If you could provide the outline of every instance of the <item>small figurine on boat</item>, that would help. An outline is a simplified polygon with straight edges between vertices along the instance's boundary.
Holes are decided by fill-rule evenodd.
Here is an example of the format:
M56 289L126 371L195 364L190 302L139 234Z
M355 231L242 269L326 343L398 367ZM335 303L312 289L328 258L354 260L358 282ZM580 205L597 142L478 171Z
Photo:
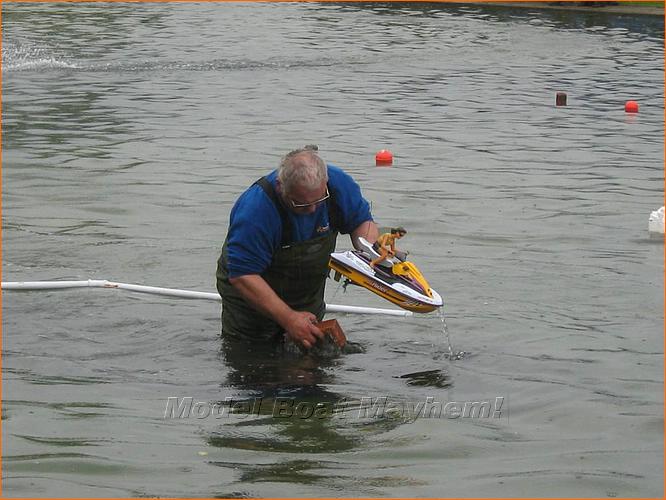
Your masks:
M374 269L376 265L383 261L388 257L397 255L397 250L395 246L395 240L404 237L407 231L403 227L391 228L390 232L381 234L373 245L373 249L381 255L370 262L370 267ZM405 257L400 260L405 260Z
M361 286L404 309L421 313L431 312L444 305L441 296L431 288L419 270L413 263L406 260L407 254L396 249L395 240L403 237L407 231L399 226L380 236L374 245L363 238L358 238L361 249L331 253L329 267L335 271L334 278L338 282L344 275L347 282Z

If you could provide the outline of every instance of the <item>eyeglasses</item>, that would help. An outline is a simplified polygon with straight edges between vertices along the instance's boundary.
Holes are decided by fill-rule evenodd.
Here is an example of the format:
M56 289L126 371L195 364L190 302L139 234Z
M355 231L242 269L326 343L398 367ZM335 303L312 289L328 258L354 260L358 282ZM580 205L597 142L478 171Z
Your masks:
M320 199L316 201L309 203L296 203L292 200L289 197L289 200L293 208L299 209L303 208L307 208L313 206L315 206L325 201L330 198L328 187L326 189L326 195Z

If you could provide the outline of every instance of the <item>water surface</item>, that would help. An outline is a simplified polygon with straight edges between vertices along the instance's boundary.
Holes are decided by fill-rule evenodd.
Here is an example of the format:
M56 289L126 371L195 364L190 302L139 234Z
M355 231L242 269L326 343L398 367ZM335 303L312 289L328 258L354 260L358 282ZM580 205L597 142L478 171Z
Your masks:
M100 279L206 291L214 290L214 269L234 200L246 186L277 165L281 154L304 144L319 144L323 157L349 171L361 185L380 225L404 225L410 232L401 242L443 298L452 347L468 355L451 361L437 314L410 319L337 315L343 329L367 351L320 363L220 350L218 304L104 290L3 293L3 485L6 496L190 496L194 497L313 496L594 496L663 496L663 241L647 235L648 214L663 205L663 18L416 4L31 4L3 3L3 281ZM168 397L191 397L200 410L231 399L251 410L218 418L164 419ZM414 418L405 410L431 403L497 402L503 403L486 416ZM386 307L382 300L358 288L341 289L331 282L328 302ZM273 416L275 405L287 400L331 410L325 417ZM366 400L386 398L395 410L377 415L354 410ZM374 168L373 154L386 146L396 154L393 168ZM640 102L640 114L627 116L622 109L628 98ZM553 106L558 90L570 96L566 109Z

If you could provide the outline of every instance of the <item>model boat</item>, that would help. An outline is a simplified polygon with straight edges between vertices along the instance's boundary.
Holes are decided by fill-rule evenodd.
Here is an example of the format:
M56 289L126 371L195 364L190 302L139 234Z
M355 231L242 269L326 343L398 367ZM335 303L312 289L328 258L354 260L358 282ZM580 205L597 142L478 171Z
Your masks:
M374 266L369 266L372 261L380 256L369 242L363 238L359 238L361 249L331 253L329 267L335 271L334 278L337 282L346 277L345 284L355 284L363 287L406 310L421 313L427 313L435 310L443 305L442 297L434 290L430 286L417 267L413 263L406 260L406 255L396 251L397 256L388 257Z

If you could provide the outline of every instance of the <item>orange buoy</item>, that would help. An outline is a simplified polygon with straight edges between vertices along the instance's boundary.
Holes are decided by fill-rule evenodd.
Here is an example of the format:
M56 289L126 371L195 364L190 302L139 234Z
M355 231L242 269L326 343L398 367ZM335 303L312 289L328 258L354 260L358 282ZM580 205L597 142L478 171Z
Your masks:
M377 166L388 166L392 165L393 161L393 155L391 151L383 149L376 153L375 159Z
M638 113L639 107L638 103L635 101L630 101L632 100L625 102L625 112L630 113Z
M567 104L567 94L564 92L557 92L556 97L556 106L566 106Z

